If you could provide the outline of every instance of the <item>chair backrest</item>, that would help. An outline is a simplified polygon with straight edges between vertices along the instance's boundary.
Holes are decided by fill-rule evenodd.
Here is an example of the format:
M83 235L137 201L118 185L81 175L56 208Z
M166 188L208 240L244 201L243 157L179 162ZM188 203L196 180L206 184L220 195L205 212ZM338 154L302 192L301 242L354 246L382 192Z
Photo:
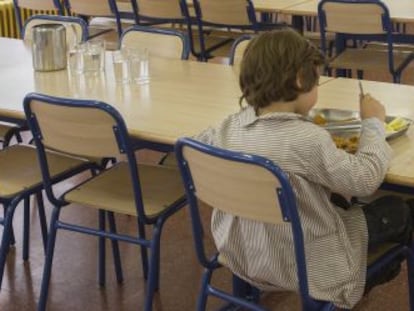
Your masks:
M64 15L63 6L59 0L13 0L17 22L21 33L23 29L23 20L21 12L21 9L27 9L39 11L39 10L50 11L56 11L60 15Z
M250 41L253 37L253 35L244 35L236 39L231 48L229 58L229 64L232 65L239 65L243 57L244 53L244 52Z
M255 15L252 2L249 0L228 0L224 1L220 0L193 0L197 19L200 20L205 24L240 27L243 26L251 27Z
M151 20L168 20L168 22L176 20L178 21L183 20L182 4L182 0L132 0L136 5L137 10L139 19L145 18Z
M127 29L123 34L121 38L121 46L124 46L128 48L140 48L144 47L148 48L150 56L179 59L188 59L190 48L188 35L176 30L170 29L162 29L145 26L134 26Z
M66 8L71 12L79 15L92 16L113 16L116 5L115 1L109 0L87 0L89 1L81 0L65 0Z
M318 8L318 14L322 21L323 26L327 32L331 32L349 34L385 34L391 27L388 9L383 3L376 0L364 0L360 1L344 0L324 0L319 3Z
M268 159L258 156L225 150L204 144L188 138L182 138L177 141L175 148L178 166L181 172L191 213L194 240L198 258L201 264L208 268L213 268L215 264L205 252L203 244L203 230L199 212L199 201L227 213L244 218L277 225L287 222L291 223L292 228L300 291L306 302L309 298L302 229L296 207L295 197L287 177L281 169Z
M23 40L27 41L31 41L32 37L32 33L31 30L34 26L42 24L56 24L56 23L64 25L66 28L66 34L68 46L69 46L73 43L77 43L86 41L88 37L88 30L86 22L82 19L78 17L70 16L39 15L33 15L26 21L23 30L22 36Z

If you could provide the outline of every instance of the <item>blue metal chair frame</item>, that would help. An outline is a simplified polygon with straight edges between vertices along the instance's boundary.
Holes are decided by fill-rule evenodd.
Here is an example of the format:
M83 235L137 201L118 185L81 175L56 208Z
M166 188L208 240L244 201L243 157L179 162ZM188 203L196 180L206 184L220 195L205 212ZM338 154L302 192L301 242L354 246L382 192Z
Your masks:
M123 29L122 31L121 15L119 11L115 0L107 0L112 12L114 15L116 20L117 28L117 32L119 37L121 36ZM63 0L64 6L68 14L71 15L71 7L70 0ZM103 34L112 30L108 29L98 33L91 37L89 37L89 39Z
M193 31L191 26L195 23L195 19L191 17L188 12L187 4L185 0L176 0L180 7L182 12L182 17L178 18L174 17L168 18L156 16L149 16L141 14L139 7L139 0L131 0L132 5L136 24L143 26L149 26L169 23L176 24L185 25L187 32L189 41L190 51L194 56L199 57L200 53L195 50L193 40Z
M229 63L230 65L234 65L234 60L235 52L239 43L246 40L250 40L255 36L253 35L243 35L235 40L231 48L230 52Z
M21 34L23 33L23 22L20 9L19 2L18 0L13 0L15 11L16 18L19 29ZM59 0L53 0L53 2L59 15L64 15L64 10Z
M4 226L3 234L0 247L0 288L1 286L9 246L14 244L15 240L13 230L13 217L17 206L23 199L24 203L24 212L23 235L23 260L27 260L29 256L30 208L30 196L35 194L38 202L38 210L43 243L46 252L47 238L47 225L43 201L42 192L44 188L42 183L39 184L24 190L12 197L0 197L0 203L3 204L5 213L3 218L0 217L0 224ZM84 165L55 177L50 179L50 184L52 185L68 178L88 169L89 169L89 164L85 163Z
M245 25L221 24L208 22L203 20L203 13L200 4L198 0L193 0L195 13L196 13L196 23L198 27L198 34L200 42L200 48L199 57L202 61L206 61L212 57L210 53L215 50L221 47L230 42L234 41L234 39L225 39L221 42L207 48L204 36L205 32L203 27L206 26L222 28L236 29L243 30L251 30L255 32L274 29L279 27L286 26L284 24L260 22L256 20L256 14L254 6L252 0L246 0L246 13L250 21L250 25ZM189 16L188 9L184 12Z
M58 23L76 23L80 25L82 29L82 36L81 41L83 42L87 40L89 36L87 23L81 18L73 16L50 15L33 15L27 20L26 20L25 24L21 33L22 34L22 38L24 38L25 30L26 26L31 20L36 19L41 19L49 21L55 21Z
M33 93L26 96L24 100L24 108L29 127L33 134L38 153L46 193L48 198L54 207L51 219L46 258L43 275L40 297L37 310L45 310L47 299L57 230L60 229L82 233L99 237L101 246L106 238L112 240L116 273L118 282L122 282L123 278L120 263L119 249L115 243L123 241L141 246L141 253L144 276L147 283L144 311L152 311L152 302L153 296L159 285L160 240L162 228L167 218L183 207L186 203L187 198L183 197L172 203L162 214L152 217L146 216L141 196L141 188L134 150L125 124L122 117L116 109L106 103L90 100L76 100L64 98L59 98ZM110 228L109 232L105 231L105 213L100 213L100 226L99 230L65 222L58 220L61 208L69 204L62 197L58 198L54 195L46 158L45 147L42 142L42 136L36 116L31 109L31 100L38 100L51 105L63 107L96 109L107 113L117 125L113 127L114 137L118 145L120 153L125 155L129 163L130 175L134 192L134 197L137 215L137 221L138 237L117 233L113 212L108 212L108 219ZM104 248L100 246L99 261L99 277L101 285L105 278L104 273L105 253ZM152 239L146 239L145 234L145 225L153 225ZM147 248L151 254L150 261L148 262Z
M250 164L259 166L271 172L280 183L281 187L275 190L275 200L279 201L280 206L284 221L291 224L293 236L297 274L299 282L299 291L302 302L302 310L307 311L322 310L326 311L335 309L334 305L330 302L314 300L309 295L306 262L303 233L297 209L295 197L292 188L286 175L278 166L271 161L261 156L241 153L222 149L204 144L188 138L180 138L176 144L176 155L179 168L183 178L190 210L194 242L198 259L205 270L202 279L202 287L198 298L197 311L205 310L208 295L215 296L233 304L257 311L265 311L262 307L249 301L222 291L212 286L210 282L213 271L220 267L217 254L209 258L205 252L203 237L203 228L200 216L197 197L197 190L193 182L191 171L183 155L183 148L187 147L221 159ZM409 246L399 245L389 251L367 268L367 279L397 257L403 255L407 258L408 266L408 277L410 296L410 310L414 310L414 252Z
M120 43L122 43L123 37L128 33L132 31L145 32L149 33L160 34L168 36L176 36L180 38L182 42L183 46L183 50L181 55L181 59L186 61L189 57L190 51L190 40L188 35L181 32L177 30L171 29L164 29L138 25L134 25L126 29L123 33L121 37Z
M376 0L362 0L358 1L350 0L321 0L318 5L318 14L321 36L321 47L324 54L327 55L328 47L327 48L326 31L327 23L324 8L325 3L336 3L361 4L371 4L379 6L384 12L382 17L383 27L386 33L381 35L375 34L369 34L365 35L359 34L352 34L346 33L337 34L336 43L336 52L338 56L346 47L346 43L347 39L373 41L381 41L387 43L389 72L392 74L394 83L400 83L401 76L402 72L410 62L414 59L414 54L404 62L397 68L395 69L393 53L393 41L394 43L393 27L388 8L383 2ZM363 79L363 74L361 70L358 70L358 78ZM339 69L338 74L342 76L344 75L344 71ZM328 68L325 69L329 72Z

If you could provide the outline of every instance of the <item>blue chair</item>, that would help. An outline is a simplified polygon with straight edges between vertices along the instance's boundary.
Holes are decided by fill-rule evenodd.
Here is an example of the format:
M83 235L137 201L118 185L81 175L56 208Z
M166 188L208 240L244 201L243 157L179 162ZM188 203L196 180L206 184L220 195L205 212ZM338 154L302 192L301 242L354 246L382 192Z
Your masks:
M120 42L121 46L124 46L128 48L140 48L145 47L149 50L149 54L152 56L177 59L187 60L189 56L190 50L189 38L187 34L173 29L164 29L146 26L141 26L137 25L131 27L123 32Z
M347 0L321 0L318 5L318 14L321 37L321 49L329 57L328 35L336 34L336 51L334 57L329 60L326 67L328 73L331 69L342 70L337 73L343 75L346 69L347 76L351 76L352 70L356 70L359 79L363 79L363 72L367 70L384 71L389 71L392 76L394 83L400 83L401 75L403 71L413 59L414 55L411 50L404 50L396 49L394 45L394 36L393 29L388 8L384 3L376 0L363 0L359 1ZM366 47L366 42L383 42L386 44L378 48L370 48ZM346 41L353 41L352 46L347 46Z
M122 33L122 26L120 13L118 9L117 4L115 0L108 0L104 1L96 0L63 0L65 8L70 15L74 14L85 18L85 21L92 17L92 22L88 22L90 38L91 38L105 34L114 30L112 18L114 18L116 31L117 31L118 37L120 37ZM103 17L104 19L93 24L94 17Z
M39 11L39 10L44 11L56 11L60 15L64 15L64 11L60 1L58 0L13 0L15 11L16 18L20 32L22 35L24 22L21 13L21 9L27 9Z
M303 311L324 310L335 310L334 305L327 301L318 301L309 296L306 261L302 228L296 205L294 193L287 177L281 169L268 159L258 156L225 150L204 144L188 138L181 138L176 144L176 154L178 165L182 175L189 205L192 223L194 242L198 259L205 270L197 305L197 311L205 310L208 296L215 296L232 304L252 310L261 311L266 310L256 303L223 291L213 286L210 282L213 272L224 265L218 252L211 257L205 252L203 236L203 229L199 210L201 206L207 205L236 216L277 225L290 223L292 230L294 244L295 256L292 260L296 260L299 292L302 302ZM403 245L387 245L373 260L368 268L367 280L382 268L403 254L407 259L410 290L410 303L412 311L414 304L414 255L412 249ZM256 184L260 179L260 189Z
M235 40L230 50L229 59L229 64L232 65L236 65L240 64L241 61L245 50L250 41L254 36L255 35L243 35Z
M46 218L43 203L42 192L43 188L41 171L37 159L36 149L33 146L16 144L8 147L0 151L0 202L4 208L4 217L0 217L0 224L4 226L0 247L0 287L2 282L8 250L15 242L13 231L13 219L15 211L21 201L24 201L23 212L23 260L27 260L29 256L30 209L30 196L36 195L38 204L37 209L39 213L39 217L43 241L46 250L47 231ZM47 157L50 164L50 183L54 184L77 174L90 168L90 163L82 160L53 153L47 152Z
M194 5L200 48L200 56L201 60L206 61L213 56L214 52L232 43L237 38L244 33L248 32L252 33L279 28L286 25L280 23L264 22L257 20L254 6L252 0L228 0L224 2L220 0L193 0ZM215 37L221 39L210 44L206 41L211 37ZM226 32L220 31L227 28Z
M90 100L78 100L52 97L33 93L26 96L24 103L24 109L37 149L47 196L54 207L51 223L39 302L37 310L44 311L46 307L57 230L67 230L97 236L99 241L99 283L104 286L105 278L105 238L112 241L115 270L118 282L123 280L119 251L117 242L122 241L140 245L144 277L147 281L145 304L143 310L148 311L152 310L152 300L159 283L160 238L163 225L168 218L184 206L186 202L179 172L175 169L159 166L138 164L126 126L120 114L111 105ZM61 152L91 158L112 158L123 155L126 159L117 163L77 186L69 190L60 197L56 197L51 187L48 162L45 156L45 147ZM71 203L96 209L99 216L99 228L93 228L65 222L59 219L61 210ZM137 224L137 236L116 233L115 214L121 214L135 217ZM145 226L153 226L151 239L146 237ZM109 223L109 230L105 229L106 217ZM150 259L146 252L150 250Z

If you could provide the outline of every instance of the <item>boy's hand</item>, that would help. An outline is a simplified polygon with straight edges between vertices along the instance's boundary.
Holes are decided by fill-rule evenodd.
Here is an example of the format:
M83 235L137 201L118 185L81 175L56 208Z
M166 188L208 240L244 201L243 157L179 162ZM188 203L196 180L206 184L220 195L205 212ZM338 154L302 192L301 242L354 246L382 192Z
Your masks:
M360 115L362 120L365 119L373 117L377 118L382 122L386 121L385 120L385 116L386 116L384 107L379 101L372 97L368 93L364 95L360 95Z

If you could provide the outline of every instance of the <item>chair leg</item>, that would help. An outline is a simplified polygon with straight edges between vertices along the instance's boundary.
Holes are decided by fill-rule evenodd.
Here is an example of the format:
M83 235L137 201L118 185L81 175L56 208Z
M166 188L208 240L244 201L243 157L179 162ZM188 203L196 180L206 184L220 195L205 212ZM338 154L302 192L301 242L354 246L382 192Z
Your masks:
M104 237L99 237L98 240L99 240L98 251L98 271L99 285L101 286L105 286L106 274L105 268L106 264L106 247L105 242L106 242ZM105 211L103 210L99 210L99 230L104 231L105 231Z
M45 253L46 253L47 243L47 223L46 218L44 205L42 193L40 190L37 194L36 192L37 205L39 217L41 231L43 244Z
M357 70L357 78L360 80L364 79L363 78L363 70Z
M121 260L118 241L115 239L111 240L112 244L112 248L114 261L115 270L118 283L122 283L123 281L123 276ZM108 212L108 220L111 234L112 233L116 233L117 232L115 219L114 214L113 212Z
M29 254L29 242L30 222L30 196L28 196L24 198L24 216L23 223L24 221L23 230L23 260L28 260Z
M16 202L12 202L10 206L9 206L5 209L4 224L3 234L0 247L0 288L1 288L4 271L6 260L7 254L10 246L12 230L12 225L13 217L18 201Z
M159 282L159 273L160 251L160 240L163 223L163 219L159 219L155 225L154 225L151 243L150 250L151 255L150 260L149 271L147 285L147 291L145 300L145 304L144 311L152 311L152 304L153 300L154 292L158 290Z
M40 294L37 311L45 311L47 302L48 292L50 280L51 271L53 262L54 251L57 232L58 226L57 222L58 222L60 211L60 207L55 207L52 213L50 225L49 235L47 243L47 249L45 262L43 272Z
M410 306L409 311L414 311L414 244L412 243L407 251L407 273L409 289L409 302Z
M212 275L212 270L208 269L206 269L203 274L202 279L202 283L199 296L197 302L197 311L205 311L206 309L207 300L208 296L208 292L207 288L210 283Z
M148 254L147 247L143 246L141 246L141 258L142 262L144 279L147 280L148 278ZM145 227L144 223L141 222L143 221L138 220L138 230L139 236L141 239L145 239L146 236L145 231Z

